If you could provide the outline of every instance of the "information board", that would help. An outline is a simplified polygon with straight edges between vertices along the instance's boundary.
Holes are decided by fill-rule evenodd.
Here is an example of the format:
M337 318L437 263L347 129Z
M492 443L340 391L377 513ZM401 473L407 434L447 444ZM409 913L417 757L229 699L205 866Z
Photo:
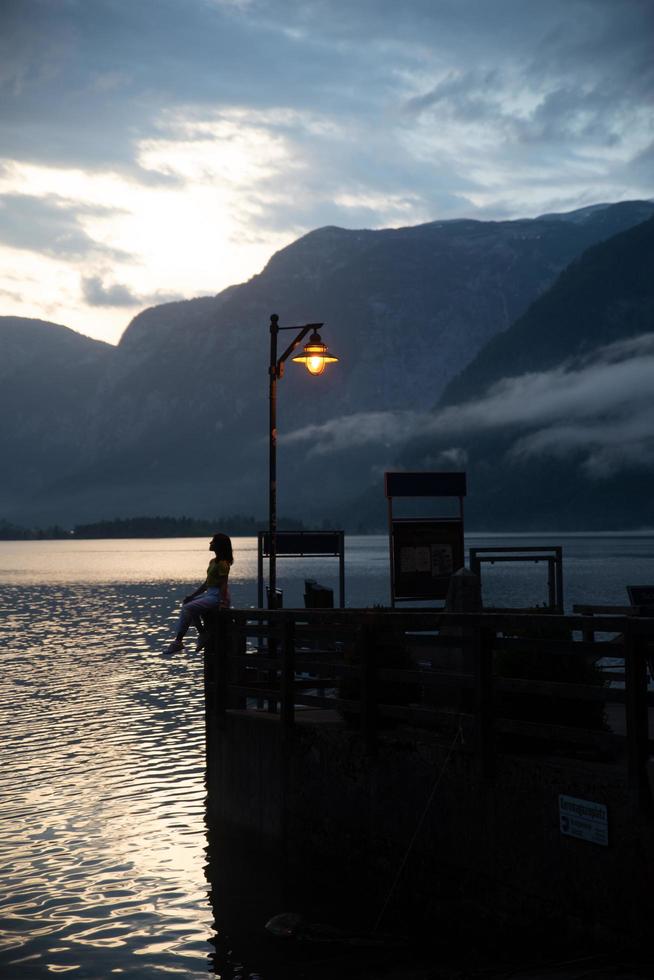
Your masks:
M463 521L459 519L438 519L397 519L392 521L392 566L393 594L396 599L442 599L447 596L451 575L464 565Z

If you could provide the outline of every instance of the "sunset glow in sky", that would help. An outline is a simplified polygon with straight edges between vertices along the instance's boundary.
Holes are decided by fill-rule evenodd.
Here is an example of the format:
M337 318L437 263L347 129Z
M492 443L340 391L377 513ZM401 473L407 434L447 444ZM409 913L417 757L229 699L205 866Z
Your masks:
M213 294L258 272L273 252L313 228L328 224L375 228L457 217L510 218L581 207L590 203L654 197L654 4L647 0L396 0L5 0L0 9L0 313L48 319L114 343L139 309L170 299Z

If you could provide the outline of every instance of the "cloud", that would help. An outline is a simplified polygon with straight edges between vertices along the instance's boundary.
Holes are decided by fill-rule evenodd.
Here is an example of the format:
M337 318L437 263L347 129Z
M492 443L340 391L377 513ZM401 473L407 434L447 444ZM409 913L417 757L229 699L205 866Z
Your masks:
M14 290L10 290L2 288L0 291L0 297L16 302L20 302L22 300L22 296L20 292Z
M652 419L653 406L650 402L645 411L630 412L614 420L593 419L584 424L558 424L537 432L517 442L510 453L513 458L525 458L539 456L562 458L581 454L585 456L582 467L589 476L601 478L613 475L626 467L652 467L654 463L654 423Z
M85 301L91 307L142 307L177 301L183 298L180 294L160 291L147 294L136 294L127 286L119 283L105 284L100 276L88 276L81 279L82 294Z
M609 132L624 142L633 128L634 114L645 110L652 91L652 70L648 52L652 23L651 4L629 0L617 4L567 0L525 5L523 0L459 0L408 0L403 4L372 0L346 5L339 0L234 2L97 0L91 5L53 5L43 0L3 4L0 85L5 97L0 142L8 158L123 171L143 180L157 179L157 172L142 166L138 150L142 140L168 138L167 114L189 109L209 118L215 113L240 108L245 115L270 114L270 131L286 135L305 169L306 188L325 186L324 202L335 186L343 193L369 188L375 193L419 193L426 208L447 199L462 176L477 184L474 149L481 142L490 146L488 161L501 171L513 152L533 153L536 166L543 147L528 150L529 141L545 143L564 157ZM324 131L290 125L279 118L283 110L322 116Z
M397 412L360 413L301 428L281 438L288 443L310 443L309 455L326 455L372 445L401 448L412 440L450 442L455 448L437 450L442 460L448 452L453 463L463 451L466 439L488 432L504 432L511 436L509 458L517 459L538 456L581 456L583 467L590 477L605 477L627 466L654 466L654 332L604 346L582 359L559 366L553 370L503 379L478 399L431 413Z
M131 0L54 3L50 0L5 0L0 5L0 172L6 175L2 190L24 195L24 221L9 222L13 246L69 261L91 254L116 258L113 245L132 251L154 287L159 281L185 292L211 293L256 274L272 252L321 224L376 228L458 217L514 218L605 201L652 197L654 67L650 55L654 10L650 0L549 0L545 3L504 0L361 0ZM130 214L107 229L107 245L97 244L89 194L98 202L121 201ZM84 319L87 311L70 309L70 291L52 286L40 305L57 304L61 319ZM41 215L26 207L29 196L42 198ZM183 238L185 263L174 260ZM170 235L158 234L165 217Z
M325 423L312 424L279 437L280 442L288 444L310 443L309 456L330 454L362 447L373 443L388 448L402 446L410 439L429 430L433 423L433 418L430 414L407 411L380 412L362 412L334 418Z
M85 220L110 217L118 213L115 208L77 202L54 195L37 196L17 193L0 193L0 242L13 248L35 252L67 261L74 261L94 255L101 255L121 260L130 258L129 253L102 243L90 236L84 228Z

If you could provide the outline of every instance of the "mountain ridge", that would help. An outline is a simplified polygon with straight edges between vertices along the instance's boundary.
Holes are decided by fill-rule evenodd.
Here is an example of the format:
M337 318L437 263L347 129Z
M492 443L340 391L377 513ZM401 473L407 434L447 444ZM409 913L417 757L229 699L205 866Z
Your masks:
M599 345L639 332L649 321L654 328L654 304L649 282L654 273L654 217L588 249L563 271L547 293L535 300L523 315L506 330L496 335L459 375L448 384L439 403L443 405L464 401L483 391L500 378L536 369L542 370ZM615 295L616 275L621 277L621 291ZM641 301L645 303L645 310L637 309ZM599 325L592 329L592 321Z
M280 508L307 520L324 518L392 457L393 449L376 446L348 457L345 481L336 462L326 465L320 454L301 453L282 438L301 426L360 412L430 411L446 385L502 327L510 326L586 246L654 211L649 202L627 202L608 206L580 222L534 219L506 222L457 221L378 231L315 230L274 255L261 273L216 295L151 307L134 317L117 346L92 347L91 363L69 376L59 362L44 363L9 399L0 391L0 411L16 421L0 435L0 452L11 461L10 477L0 491L0 515L17 523L79 522L144 513L196 514L265 511L266 473L268 322L272 310L280 314L282 325L324 320L324 339L342 360L320 380L289 368L279 388ZM41 389L52 391L52 399L29 398Z

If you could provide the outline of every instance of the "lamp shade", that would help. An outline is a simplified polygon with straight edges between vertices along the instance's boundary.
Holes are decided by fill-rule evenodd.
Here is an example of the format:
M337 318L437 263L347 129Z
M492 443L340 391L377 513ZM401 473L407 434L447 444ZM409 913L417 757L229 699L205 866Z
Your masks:
M305 345L302 353L292 358L293 362L303 363L311 374L316 375L323 374L326 363L336 363L339 359L334 355L329 353L328 347L323 343L318 331L314 331Z

